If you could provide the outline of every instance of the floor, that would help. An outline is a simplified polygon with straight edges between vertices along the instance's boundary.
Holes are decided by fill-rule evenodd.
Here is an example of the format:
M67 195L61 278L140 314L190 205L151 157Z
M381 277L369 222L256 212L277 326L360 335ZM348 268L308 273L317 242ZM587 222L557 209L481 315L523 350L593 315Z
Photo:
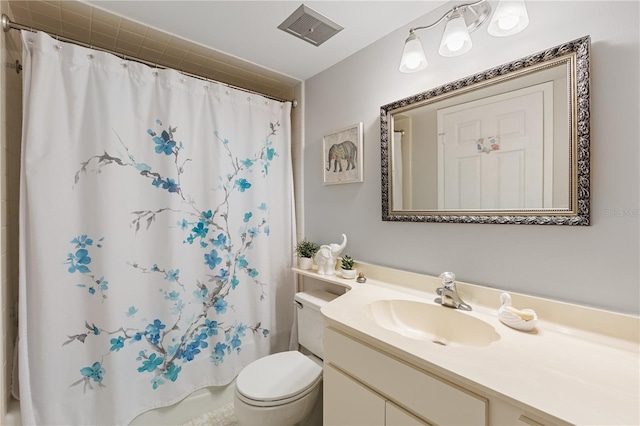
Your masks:
M237 420L232 402L229 402L216 410L202 415L180 426L237 426Z
M233 402L229 402L218 409L214 411L204 414L185 423L179 426L237 426L238 422L234 409ZM320 398L309 417L300 424L303 426L322 426L322 399Z

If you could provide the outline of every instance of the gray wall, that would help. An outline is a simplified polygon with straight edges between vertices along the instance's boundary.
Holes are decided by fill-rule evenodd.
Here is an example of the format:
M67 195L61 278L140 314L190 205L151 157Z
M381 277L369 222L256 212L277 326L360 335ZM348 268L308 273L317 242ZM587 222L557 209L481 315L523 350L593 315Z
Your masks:
M341 232L350 238L345 253L361 261L432 275L448 270L455 272L459 280L501 289L638 315L640 302L639 151L639 46L640 3L603 1L528 1L530 26L520 34L505 38L495 38L487 34L485 26L472 35L474 48L463 57L441 58L436 50L444 26L420 32L430 64L425 71L405 76L397 71L402 48L409 27L429 24L446 12L446 7L420 18L306 81L304 174L305 236L322 244L339 241ZM591 227L464 224L404 223L381 221L379 107L384 104L586 35L592 38L591 63ZM322 135L331 130L360 122L364 123L364 183L324 186L322 182L321 157Z

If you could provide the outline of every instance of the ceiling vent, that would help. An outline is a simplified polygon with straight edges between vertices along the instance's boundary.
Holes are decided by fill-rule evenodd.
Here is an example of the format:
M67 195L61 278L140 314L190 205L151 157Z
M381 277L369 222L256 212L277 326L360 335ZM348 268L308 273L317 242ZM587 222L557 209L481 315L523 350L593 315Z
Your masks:
M314 45L319 46L344 28L321 14L302 4L298 9L281 24L277 27L280 29Z

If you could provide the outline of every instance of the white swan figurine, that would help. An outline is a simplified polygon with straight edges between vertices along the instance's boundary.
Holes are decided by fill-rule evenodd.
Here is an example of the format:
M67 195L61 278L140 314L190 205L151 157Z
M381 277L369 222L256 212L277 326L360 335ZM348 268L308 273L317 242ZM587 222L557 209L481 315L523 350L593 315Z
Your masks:
M534 329L537 322L537 316L534 310L530 309L526 309L520 310L516 309L511 306L512 300L510 294L506 293L501 293L500 298L501 306L498 311L498 316L501 322L512 328L525 331L530 331Z

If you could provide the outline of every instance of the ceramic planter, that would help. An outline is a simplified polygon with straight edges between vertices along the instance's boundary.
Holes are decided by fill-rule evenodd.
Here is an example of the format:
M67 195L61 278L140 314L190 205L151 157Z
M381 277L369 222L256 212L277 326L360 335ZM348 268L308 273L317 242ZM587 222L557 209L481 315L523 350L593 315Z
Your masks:
M311 258L303 257L299 257L298 260L298 264L299 268L304 270L308 270L312 269L313 263L313 259Z
M354 269L349 270L341 269L341 273L343 278L348 279L354 279L357 275L357 271Z

